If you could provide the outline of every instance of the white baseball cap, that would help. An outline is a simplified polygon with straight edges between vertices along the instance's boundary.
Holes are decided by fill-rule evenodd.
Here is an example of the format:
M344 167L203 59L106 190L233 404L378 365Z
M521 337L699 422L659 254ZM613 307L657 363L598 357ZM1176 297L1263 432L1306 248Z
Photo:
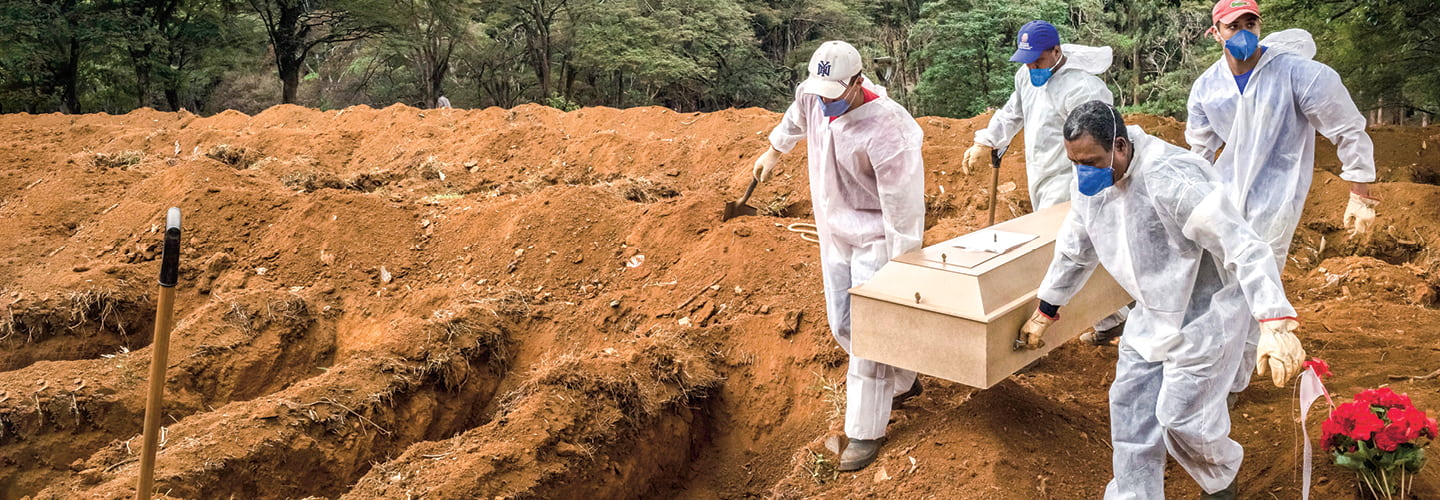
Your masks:
M831 99L838 98L845 90L850 79L862 71L862 61L859 51L845 41L829 41L822 44L813 54L808 65L809 77L800 84L799 91L805 94L814 94Z

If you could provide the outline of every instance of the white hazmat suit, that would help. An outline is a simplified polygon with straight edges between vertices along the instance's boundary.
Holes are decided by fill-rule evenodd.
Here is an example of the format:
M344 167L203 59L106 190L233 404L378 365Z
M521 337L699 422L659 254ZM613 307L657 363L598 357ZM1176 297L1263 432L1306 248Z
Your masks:
M1115 380L1110 390L1114 477L1105 490L1106 499L1163 499L1166 450L1206 492L1218 492L1233 482L1244 454L1240 445L1229 437L1230 419L1226 404L1230 381L1241 360L1249 325L1257 320L1296 315L1285 295L1269 249L1245 222L1202 158L1147 134L1137 125L1126 128L1134 148L1126 176L1095 196L1077 196L1056 240L1055 256L1038 293L1040 299L1062 306L1081 289L1097 265L1102 265L1136 301L1120 344Z
M1063 126L1071 111L1085 103L1096 99L1112 105L1113 95L1104 82L1096 76L1109 68L1113 57L1111 47L1093 47L1071 44L1061 44L1061 52L1065 57L1065 63L1043 86L1037 87L1031 84L1027 65L1020 65L1014 77L1014 90L1004 106L995 112L987 127L976 132L975 143L991 147L997 151L1005 150L1019 130L1025 130L1026 175L1032 207L1038 210L1069 201L1075 193L1074 171L1064 148ZM1130 307L1123 307L1117 312L1100 320L1095 326L1096 331L1108 331L1126 321Z
M867 282L888 260L921 246L924 226L924 175L921 150L924 133L904 107L886 97L884 88L864 79L862 86L880 96L832 120L823 115L820 98L799 93L769 137L772 147L783 153L792 150L800 139L806 139L811 196L818 231L827 315L833 335L848 354L851 348L850 303L849 289ZM877 439L885 435L893 396L910 388L916 373L852 356L848 363L845 432L850 439Z
M1317 50L1309 32L1293 28L1268 35L1260 43L1265 49L1242 94L1224 57L1213 64L1193 84L1188 103L1188 116L1185 135L1191 150L1214 162L1214 170L1249 224L1271 248L1279 269L1283 270L1293 236L1300 218L1313 177L1316 130L1336 144L1342 167L1341 179L1368 184L1376 179L1372 142L1365 130L1366 123L1334 69L1311 59ZM1259 324L1252 324L1246 353L1231 391L1238 392L1248 386L1255 361L1255 346L1259 333ZM1223 147L1218 159L1214 154Z
M1113 60L1111 47L1092 47L1063 43L1060 48L1067 61L1043 86L1036 87L1031 84L1028 68L1021 64L1014 77L1014 90L1003 107L995 111L987 127L975 133L975 143L991 147L997 151L1006 149L1018 131L1024 129L1027 183L1033 208L1039 210L1070 200L1074 172L1065 152L1062 133L1065 120L1073 109L1086 102L1097 100L1110 104L1113 100L1112 93L1097 75L1107 70Z

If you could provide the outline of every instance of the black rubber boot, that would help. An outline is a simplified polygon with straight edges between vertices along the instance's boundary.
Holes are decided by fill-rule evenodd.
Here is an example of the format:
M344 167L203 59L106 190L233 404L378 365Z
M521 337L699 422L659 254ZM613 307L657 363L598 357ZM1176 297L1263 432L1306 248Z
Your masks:
M918 375L917 376L910 388L903 392L894 396L892 400L892 409L900 407L908 400L923 393L923 388Z
M1233 500L1237 499L1238 493L1238 476L1231 484L1224 489L1214 493L1202 493L1201 500Z

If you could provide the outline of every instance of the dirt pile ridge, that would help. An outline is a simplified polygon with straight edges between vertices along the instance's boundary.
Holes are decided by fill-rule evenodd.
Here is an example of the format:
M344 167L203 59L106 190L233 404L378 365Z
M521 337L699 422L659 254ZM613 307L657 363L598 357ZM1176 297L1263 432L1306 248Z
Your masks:
M231 111L207 117L142 109L123 115L6 115L0 119L0 391L0 498L130 497L135 483L137 444L164 208L181 206L186 227L166 412L166 440L157 463L157 487L172 497L481 498L670 498L801 497L1074 498L1098 495L1109 477L1107 386L1113 376L1114 350L1066 345L1026 372L985 392L926 377L926 393L895 413L880 461L858 474L836 474L813 445L840 422L845 360L826 327L816 247L783 227L812 217L803 148L783 158L776 180L759 187L751 201L763 215L719 222L722 205L738 197L777 114L759 109L680 114L661 108L425 110L397 106L326 111L280 105L253 116ZM1330 387L1342 396L1385 383L1410 394L1422 409L1440 411L1440 381L1389 379L1440 369L1440 236L1440 128L1373 128L1382 181L1373 191L1385 201L1370 245L1349 241L1340 225L1347 189L1331 147L1322 139L1315 182L1284 278L1304 321L1305 347L1335 368ZM984 225L990 172L966 172L960 160L982 118L924 118L928 244ZM1237 406L1235 436L1248 450L1240 485L1245 496L1298 495L1298 430L1291 391L1255 383ZM997 206L1000 220L1028 213L1020 142L1004 158ZM1318 497L1349 495L1353 479L1318 458ZM1182 141L1183 126L1169 118L1126 117L1167 141ZM1172 465L1170 494L1192 496L1196 488ZM1421 497L1440 495L1435 468L1416 481Z

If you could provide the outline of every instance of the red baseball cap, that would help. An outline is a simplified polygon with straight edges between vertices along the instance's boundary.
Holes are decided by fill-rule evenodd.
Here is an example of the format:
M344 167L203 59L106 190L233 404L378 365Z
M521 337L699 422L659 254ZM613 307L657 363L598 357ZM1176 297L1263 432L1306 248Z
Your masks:
M1227 24L1247 13L1253 14L1258 17L1261 15L1256 0L1219 0L1212 9L1212 21L1222 24Z

